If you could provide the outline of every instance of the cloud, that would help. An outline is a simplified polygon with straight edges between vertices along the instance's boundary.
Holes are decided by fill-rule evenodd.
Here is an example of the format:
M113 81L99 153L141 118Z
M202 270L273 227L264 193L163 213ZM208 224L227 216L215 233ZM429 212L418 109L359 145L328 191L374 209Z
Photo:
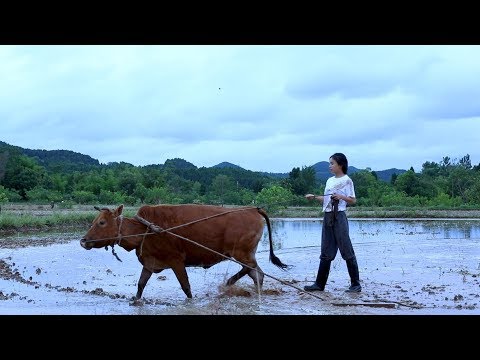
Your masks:
M344 152L354 167L381 170L393 167L407 169L412 165L417 171L425 161L439 162L444 156L459 157L469 154L474 165L480 162L476 136L480 129L477 79L480 74L480 46L380 46L266 45L208 46L204 45L94 46L23 46L0 46L0 126L1 140L13 145L34 149L66 149L89 155L102 162L123 161L138 165L163 163L170 158L182 158L198 166L213 166L225 160L253 171L288 172L294 167L308 166L327 159L333 152Z

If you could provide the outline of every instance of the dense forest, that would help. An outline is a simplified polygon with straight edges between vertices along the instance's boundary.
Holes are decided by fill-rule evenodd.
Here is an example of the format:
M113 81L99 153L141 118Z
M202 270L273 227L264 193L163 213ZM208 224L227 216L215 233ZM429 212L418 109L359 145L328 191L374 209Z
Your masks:
M68 207L77 204L109 205L122 203L126 205L199 203L206 204L251 205L263 206L272 210L279 207L312 205L302 196L306 193L323 194L326 179L329 175L327 162L318 163L313 166L295 167L287 174L273 174L250 171L229 163L224 163L209 168L196 166L183 159L169 159L164 164L141 166L135 166L126 162L102 164L89 156L65 150L30 150L10 145L0 141L0 204L12 202L46 203L62 207ZM390 169L381 173L366 169L349 168L349 175L354 181L357 198L357 206L394 207L399 206L422 206L432 208L476 208L480 203L480 164L473 167L468 154L459 159L452 159L447 155L438 162L424 162L420 172L416 173L413 168L406 170Z

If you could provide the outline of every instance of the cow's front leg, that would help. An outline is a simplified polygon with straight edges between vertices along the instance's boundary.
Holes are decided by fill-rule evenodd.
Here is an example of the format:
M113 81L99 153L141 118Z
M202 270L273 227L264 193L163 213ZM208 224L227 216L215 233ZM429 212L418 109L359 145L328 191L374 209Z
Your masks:
M182 289L188 298L192 298L191 288L189 282L188 277L185 266L183 263L178 263L174 265L172 265L172 269L178 280L180 284Z
M153 272L149 270L144 266L141 273L138 283L138 288L134 301L139 301L142 296L145 287Z

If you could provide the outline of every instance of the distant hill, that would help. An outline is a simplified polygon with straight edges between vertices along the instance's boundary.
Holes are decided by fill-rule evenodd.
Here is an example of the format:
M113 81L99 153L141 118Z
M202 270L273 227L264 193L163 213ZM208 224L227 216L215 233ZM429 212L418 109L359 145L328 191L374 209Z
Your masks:
M289 177L289 173L275 173L261 172L262 175L264 175L272 177L276 179L282 179L287 178Z
M46 168L50 168L55 165L60 163L65 166L74 168L79 167L76 165L86 166L84 165L96 166L100 165L99 161L87 155L67 150L40 150L22 149L22 153L27 156L37 159L38 162Z
M332 176L329 170L329 164L327 161L323 161L317 163L312 166L315 171L316 176L317 180L325 181ZM392 168L387 170L375 171L376 175L377 173L377 178L386 182L390 182L392 174L400 175L406 172L406 170L402 170L400 169ZM362 170L350 165L348 167L348 174L352 174L356 172Z
M49 170L53 170L69 172L77 170L80 171L100 165L99 161L87 155L67 150L35 150L23 148L8 144L0 140L0 151L9 150L33 158L42 166Z
M325 161L316 163L312 166L315 172L316 178L319 181L325 182L328 178L332 176L329 170L329 163ZM399 175L407 171L405 170L404 170L394 168L380 171L375 171L377 178L381 180L386 182L390 182L392 174L396 174ZM290 173L275 173L263 172L260 174L264 175L279 179L288 178ZM237 165L227 162L223 162L212 167L214 168L235 168L245 170ZM352 174L356 172L362 170L350 165L348 168L348 174Z
M237 165L227 162L223 162L216 165L212 166L212 168L233 168L243 170L246 170Z
M313 165L312 166L315 172L316 178L317 180L321 180L323 183L327 179L332 176L332 174L329 170L329 162L325 161L323 161L317 163ZM349 166L348 169L348 174L352 174L359 170L353 166Z
M167 159L164 164L165 167L173 167L179 169L187 170L192 169L197 169L197 167L193 164L183 159L179 158L175 158L173 159Z
M408 171L406 170L394 168L392 168L390 169L379 171L375 171L375 172L377 175L378 179L380 179L387 182L390 182L391 180L392 175L395 174L400 175Z
M87 155L67 150L37 150L27 149L16 146L10 145L4 142L0 141L0 149L12 148L17 150L27 156L34 158L43 166L48 170L58 170L67 171L84 170L90 167L100 166L99 161ZM185 170L197 169L197 166L181 158L176 158L172 159L167 159L163 165L154 165L161 167L170 167ZM329 164L326 160L312 165L316 175L316 180L324 182L332 175L328 168ZM379 180L390 182L392 174L402 175L406 170L392 168L387 170L375 171ZM235 164L228 162L222 162L210 168L224 168L249 171ZM288 178L289 173L275 173L261 172L260 174L279 179L284 178ZM348 171L349 175L361 170L353 166L349 166Z

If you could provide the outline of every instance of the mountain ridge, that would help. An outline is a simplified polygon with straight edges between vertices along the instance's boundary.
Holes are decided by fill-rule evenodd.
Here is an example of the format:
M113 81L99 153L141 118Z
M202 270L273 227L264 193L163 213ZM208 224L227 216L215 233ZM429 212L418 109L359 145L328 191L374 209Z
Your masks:
M52 150L30 149L12 145L0 141L0 151L4 148L11 147L19 151L25 155L36 159L39 163L47 168L53 168L60 161L70 169L76 169L80 166L98 166L102 165L99 161L91 156L69 150ZM316 179L324 181L332 175L328 168L329 164L327 161L321 161L309 166L314 168ZM164 164L157 164L162 167L198 168L196 165L186 160L178 158L167 159ZM393 168L383 170L374 171L379 179L389 182L393 174L400 175L408 170ZM251 171L230 162L224 161L210 168L231 168L240 170ZM259 172L262 174L277 178L288 178L289 173ZM352 174L363 169L356 168L355 166L349 165L348 174Z

